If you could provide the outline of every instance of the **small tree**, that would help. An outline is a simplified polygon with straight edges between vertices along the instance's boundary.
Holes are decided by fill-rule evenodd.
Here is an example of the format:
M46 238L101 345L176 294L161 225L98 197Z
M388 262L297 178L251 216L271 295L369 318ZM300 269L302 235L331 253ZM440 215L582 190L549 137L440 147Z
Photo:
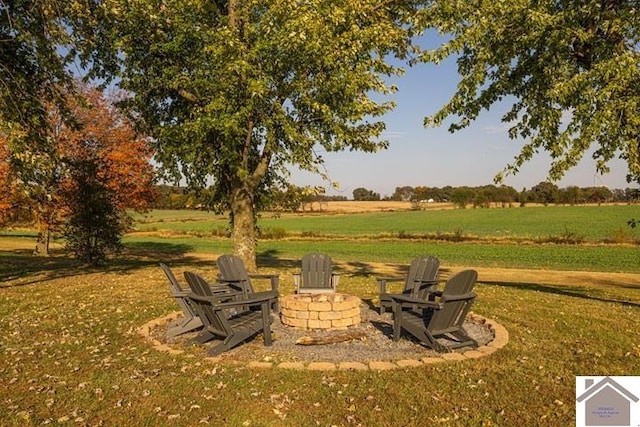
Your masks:
M412 200L415 193L414 187L408 186L404 186L402 187L396 187L394 192L390 198L391 200L404 201L408 201Z
M471 188L467 187L461 187L454 189L451 199L455 206L462 209L465 209L467 204L468 204L473 200L474 196L474 192Z
M73 252L79 260L92 264L99 264L105 261L108 252L119 252L122 248L121 237L127 226L126 216L118 210L115 204L113 195L106 185L97 178L99 169L97 159L85 159L74 163L71 167L72 184L63 193L71 213L65 223L63 235L66 241L66 248Z
M554 184L548 181L544 181L532 187L530 193L534 198L535 202L544 204L545 206L551 203L556 203L558 196L558 187Z

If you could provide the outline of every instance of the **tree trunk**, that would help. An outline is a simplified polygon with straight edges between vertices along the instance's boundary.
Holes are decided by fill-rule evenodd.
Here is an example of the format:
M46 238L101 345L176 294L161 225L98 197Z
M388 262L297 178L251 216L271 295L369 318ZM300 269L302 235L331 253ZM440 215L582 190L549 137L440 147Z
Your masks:
M233 223L232 236L234 254L241 258L249 272L255 272L257 268L256 265L256 229L253 200L253 194L245 188L232 190L232 194L231 207Z
M35 255L47 257L49 256L50 235L50 231L47 225L38 233L38 235L34 252Z

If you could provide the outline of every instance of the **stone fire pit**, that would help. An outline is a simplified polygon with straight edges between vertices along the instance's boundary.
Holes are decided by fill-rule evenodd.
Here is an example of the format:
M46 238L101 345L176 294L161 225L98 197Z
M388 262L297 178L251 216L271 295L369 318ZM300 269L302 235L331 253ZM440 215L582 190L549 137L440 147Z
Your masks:
M281 312L280 311L281 322L286 325L302 329L345 329L350 326L358 325L361 321L361 315L360 310L361 300L355 296L338 293L330 294L301 294L285 295L280 298Z

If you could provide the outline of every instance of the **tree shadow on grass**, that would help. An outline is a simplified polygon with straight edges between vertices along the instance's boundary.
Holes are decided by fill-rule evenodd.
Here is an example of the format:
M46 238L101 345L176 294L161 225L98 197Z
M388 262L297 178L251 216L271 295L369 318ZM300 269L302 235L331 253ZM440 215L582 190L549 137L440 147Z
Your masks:
M504 282L492 281L485 284L509 288L514 288L524 290L540 292L565 296L605 302L621 304L625 306L636 307L640 307L640 302L621 299L610 298L593 295L594 288L581 286L567 285L548 285L535 283L517 282ZM629 286L621 286L627 288Z
M278 257L279 251L271 249L272 250L259 251L256 255L256 263L260 266L277 267L281 267L281 261Z
M289 269L300 268L301 264L299 259L292 259L280 258L278 255L279 251L271 249L272 250L266 250L258 253L256 257L256 261L258 265L258 268L263 267L267 267Z
M353 276L367 277L373 275L383 277L392 277L402 279L404 279L408 273L409 268L409 264L387 263L349 262L345 263L349 273ZM441 279L445 278L451 274L452 270L448 268L441 267L439 270L439 276ZM384 268L380 270L380 264L384 264Z
M190 245L165 243L132 243L126 245L123 252L108 259L104 265L96 266L87 265L72 257L67 251L53 249L50 256L46 257L34 256L31 250L23 249L17 249L9 251L0 251L0 288L32 285L54 279L78 276L100 272L120 274L125 274L131 271L151 266L158 266L159 262L169 263L173 266L184 266L209 268L216 265L214 259L209 260L185 255L193 249Z

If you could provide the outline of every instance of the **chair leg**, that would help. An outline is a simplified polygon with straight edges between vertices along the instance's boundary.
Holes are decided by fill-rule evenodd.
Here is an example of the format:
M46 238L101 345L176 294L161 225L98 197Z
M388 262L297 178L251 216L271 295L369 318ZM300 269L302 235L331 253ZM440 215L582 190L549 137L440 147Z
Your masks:
M269 303L267 302L262 305L262 323L263 327L264 345L267 346L272 346L271 325L271 315L269 311Z
M393 303L393 341L399 341L401 335L402 325L402 307L398 304Z
M212 347L207 353L211 356L216 356L222 353L235 347L255 334L251 331L243 331L239 333L234 333L228 336L219 344Z
M190 343L201 344L203 344L209 341L210 341L216 337L216 335L208 331L204 330L203 329L196 337L191 340L190 339Z
M167 338L172 338L185 333L190 332L202 327L203 325L201 321L198 317L189 317L191 318L186 318L180 322L180 324L168 329L167 334Z
M466 332L462 331L455 331L450 333L450 335L451 335L458 340L458 342L455 347L463 347L469 345L474 347L478 347L478 345L477 341L470 337Z
M428 331L425 331L425 336L426 340L423 340L429 347L438 352L446 353L451 352L450 348L438 342L434 336Z

